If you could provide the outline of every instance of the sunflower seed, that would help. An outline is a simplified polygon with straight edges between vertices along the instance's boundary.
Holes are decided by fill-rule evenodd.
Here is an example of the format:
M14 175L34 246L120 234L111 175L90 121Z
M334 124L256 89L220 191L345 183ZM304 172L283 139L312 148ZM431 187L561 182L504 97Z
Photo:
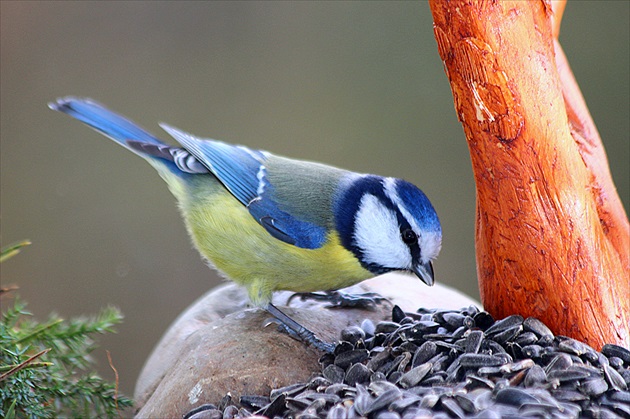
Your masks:
M509 341L512 341L515 337L521 333L523 329L521 325L516 325L505 330L495 334L494 335L493 340L502 345Z
M310 404L312 402L304 398L299 398L301 399L287 397L285 401L286 405L288 409L294 412L301 412L305 410Z
M519 408L519 413L522 417L527 418L534 418L551 419L552 417L549 411L546 406L534 405L525 404Z
M490 355L473 353L464 353L459 357L459 361L462 367L467 368L471 368L490 367L502 365L506 363L505 359L494 355Z
M495 323L494 318L488 313L484 311L481 311L472 316L475 323L475 327L485 331L491 326Z
M368 367L363 364L359 363L355 363L346 371L345 376L344 382L351 386L354 386L358 383L363 383L369 381L371 375Z
M413 354L417 351L418 347L419 346L414 343L409 341L406 341L401 344L398 348L401 350L405 352L410 352L408 353Z
M328 403L332 404L337 403L341 401L341 398L337 395L336 394L324 393L319 392L311 395L307 398L312 402L316 401L320 401L321 404L322 400L324 404Z
M442 384L445 380L445 377L441 375L437 374L435 374L421 381L421 384L427 386L433 386Z
M315 376L309 382L307 386L307 388L312 390L315 389L322 387L324 388L332 384L332 382L324 377L322 376Z
M368 336L374 336L375 334L375 326L373 322L369 319L364 319L361 324L361 328L365 333Z
M284 410L286 397L284 394L280 394L268 404L256 412L257 415L269 417L273 417L280 414Z
M413 368L406 373L402 376L399 382L402 388L407 388L412 387L418 384L427 374L431 370L433 366L431 363L425 363Z
M371 375L370 380L371 382L382 381L386 381L387 379L387 377L381 372L377 372L379 371L375 372Z
M382 411L375 414L374 417L376 419L400 419L401 417L398 413L390 411Z
M482 412L480 412L473 416L470 416L471 419L502 419L502 415L498 411L492 410L485 410Z
M600 353L583 342L563 336L555 336L540 320L515 315L495 322L492 316L473 307L459 310L420 309L417 313L406 313L398 308L393 309L393 321L374 323L364 321L361 328L350 326L343 330L335 351L320 358L321 375L315 376L306 384L300 383L272 390L270 397L242 396L243 404L255 408L258 414L266 413L275 417L317 418L321 417L344 418L367 416L371 418L460 417L486 418L501 417L630 417L630 365L627 361L630 351L617 345L605 345ZM229 397L223 399L216 410L228 419L252 415L246 410L237 410Z
M623 364L624 364L622 359L618 357L614 356L609 358L608 358L610 366L618 370L623 368Z
M425 408L415 407L409 407L404 413L402 417L404 419L429 419L434 418L434 413L430 410Z
M493 381L489 379L475 375L468 375L467 379L467 383L466 387L470 390L478 388L483 388L492 389L496 386Z
M420 338L427 334L436 333L439 328L440 328L440 324L431 320L420 320L422 321L415 322L412 327L409 331L409 335L413 337Z
M456 312L449 312L451 313L446 313L442 316L445 324L453 330L454 330L464 325L464 321L466 316L460 313Z
M542 346L536 345L528 345L523 347L522 348L522 353L524 357L535 359L540 358L544 350Z
M465 353L478 353L482 342L484 338L484 333L479 330L471 330L466 339Z
M454 417L459 418L464 418L466 415L463 409L459 405L455 399L449 398L445 398L441 400L442 406L447 413Z
M520 361L514 362L510 362L500 367L500 372L507 374L518 372L528 369L534 366L534 362L530 359L525 359ZM499 358L503 358L500 355Z
M346 384L340 383L335 383L325 388L324 392L330 394L335 394L339 396L341 396L345 394L348 389L352 389L354 388Z
M248 406L253 408L257 410L264 407L271 402L270 398L266 396L254 395L244 395L240 397L240 404Z
M504 388L498 391L495 397L496 401L499 403L507 404L520 407L524 404L539 403L539 400L524 390L519 388Z
M389 360L391 353L390 349L386 349L374 355L368 362L366 367L372 371L376 371L379 369Z
M570 354L578 355L582 355L586 353L589 348L583 343L571 338L562 338L565 339L559 342L558 347L559 350Z
M619 415L625 418L630 418L630 405L618 403L613 403L605 405L609 408L614 412Z
M416 395L412 394L406 394L400 399L393 402L389 407L392 410L402 413L411 406L415 405L419 405L422 398Z
M617 392L613 392L610 396L610 399L618 401L629 404L630 406L630 392L628 391L615 391Z
M477 409L475 405L475 403L471 396L467 394L455 394L454 397L457 402L461 408L462 409L467 413L476 413Z
M182 419L204 419L208 417L213 419L216 415L216 411L222 412L217 408L217 406L211 403L207 403L196 407L186 413L182 417Z
M328 380L333 383L342 383L344 379L345 375L345 371L340 367L334 364L331 364L324 369L322 373L324 377Z
M344 369L355 363L361 362L367 359L369 355L367 349L357 349L349 351L338 354L333 364L343 369Z
M464 347L464 342L461 338L465 335L469 328L463 325L456 329L452 334L452 339L457 342L456 343L462 340L461 344L460 346Z
M386 391L371 401L373 402L365 412L367 414L374 412L387 407L392 403L402 398L402 392L397 388Z
M604 365L604 376L606 380L610 385L613 389L618 390L625 390L629 389L623 378L614 368L608 365Z
M533 344L537 342L539 338L535 333L526 331L522 333L521 333L516 337L515 342L521 346L524 346Z
M362 416L366 415L369 407L372 402L372 398L365 387L359 383L356 387L357 388L357 392L354 403L354 408L358 414Z
M347 410L343 405L339 404L337 404L330 409L327 414L326 419L346 419L348 418L348 414Z
M585 400L588 400L588 396L587 396L580 392L575 390L565 389L557 389L553 391L553 396L558 400L562 402L581 402Z
M412 361L412 367L415 367L426 362L437 354L437 344L431 341L426 341L420 346L414 354Z
M589 396L598 396L602 394L608 390L608 385L605 380L606 379L600 378L593 378L595 379L586 380L581 382L579 388L580 391Z
M382 322L377 323L375 331L376 334L381 333L387 333L385 334L391 333L397 330L400 326L398 323L385 321L380 321Z
M522 316L518 315L511 315L501 320L497 321L486 330L485 329L486 336L494 335L516 326L522 326L524 320Z
M394 384L385 380L375 381L371 382L368 388L375 396L379 396L384 393L393 390L398 390L398 387Z
M420 407L423 407L431 409L432 408L436 405L440 398L438 395L434 394L426 394L422 399L420 403Z
M289 397L290 397L302 391L306 388L306 384L302 383L298 383L276 389L270 391L270 397L273 401L279 394L284 394Z
M600 406L590 405L585 411L589 417L595 418L606 419L617 419L619 416L615 414L610 410Z
M398 305L394 305L392 309L392 321L396 323L400 324L401 320L406 317L405 313Z
M364 330L357 326L351 326L342 330L341 335L341 340L349 342L354 344L360 340L365 338L366 334Z
M545 369L545 371L548 375L553 369L566 369L573 365L573 361L569 355L562 353L555 355L548 364Z
M623 360L625 365L630 365L630 350L621 346L613 344L605 344L602 348L601 353L608 357L617 357Z
M233 419L239 416L239 408L234 405L228 405L224 407L222 419Z
M553 334L549 328L542 322L536 318L532 317L529 317L523 321L523 327L525 331L535 333L538 337L549 336L553 336Z
M492 339L485 339L482 343L482 352L486 352L490 354L498 354L507 353L501 344Z
M403 374L402 372L398 371L392 371L387 377L388 381L395 383L399 382Z
M561 411L564 416L560 416L558 417L577 418L583 417L582 412L582 408L578 404L567 402L561 402L560 404L562 409L561 410Z
M582 380L591 376L587 371L581 371L574 368L569 368L565 370L563 369L554 369L548 374L548 378L552 379L557 378L560 382L575 381Z
M221 410L215 409L206 409L208 410L204 410L196 412L189 416L187 413L186 418L187 419L222 419L223 417L223 413Z

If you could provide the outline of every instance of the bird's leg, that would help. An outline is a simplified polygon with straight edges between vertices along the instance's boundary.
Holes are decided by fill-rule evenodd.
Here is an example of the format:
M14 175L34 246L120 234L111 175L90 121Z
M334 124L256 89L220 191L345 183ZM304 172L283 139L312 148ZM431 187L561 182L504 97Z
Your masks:
M303 301L309 299L319 301L328 302L330 308L351 308L374 309L377 304L387 300L387 299L376 293L351 294L338 291L328 291L324 293L296 293L291 296L288 301L287 304L291 302L292 299L298 297Z
M291 336L305 343L310 344L319 350L328 353L333 353L335 346L333 343L327 343L316 337L313 332L301 325L277 308L273 304L269 303L265 309L277 319L281 327Z

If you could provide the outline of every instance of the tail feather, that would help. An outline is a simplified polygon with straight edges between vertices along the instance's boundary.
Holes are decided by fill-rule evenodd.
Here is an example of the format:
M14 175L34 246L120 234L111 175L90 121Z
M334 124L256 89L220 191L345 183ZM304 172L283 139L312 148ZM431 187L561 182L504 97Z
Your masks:
M164 143L135 123L116 113L111 111L97 102L87 98L65 97L48 104L51 109L67 114L75 118L115 141L136 154L146 159L159 169L166 168L171 172L178 175L187 174L200 174L209 173L208 169L197 160L185 149L178 147L174 147Z
M127 141L135 141L149 143L157 145L164 145L164 143L135 123L118 114L111 111L97 102L90 99L77 98L73 97L59 98L56 102L48 103L51 109L65 113L83 122L94 129L135 152L138 151L129 147Z

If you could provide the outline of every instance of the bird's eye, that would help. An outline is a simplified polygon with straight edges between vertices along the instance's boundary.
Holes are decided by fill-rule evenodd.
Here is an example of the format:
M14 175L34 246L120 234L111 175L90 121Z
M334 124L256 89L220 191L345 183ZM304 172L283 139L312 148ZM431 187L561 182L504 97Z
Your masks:
M417 243L418 239L417 235L416 234L413 230L409 229L404 229L401 233L402 240L407 244L410 245Z

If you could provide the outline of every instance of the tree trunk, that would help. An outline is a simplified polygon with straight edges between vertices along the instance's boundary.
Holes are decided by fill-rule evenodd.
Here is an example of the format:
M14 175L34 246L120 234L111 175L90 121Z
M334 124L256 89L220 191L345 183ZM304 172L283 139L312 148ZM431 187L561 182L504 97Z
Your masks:
M487 311L499 318L516 313L540 318L557 333L582 340L599 350L605 342L630 346L630 225L613 183L602 143L557 38L564 2L534 1L460 1L430 0L438 49L451 85L457 114L463 125L471 156L477 191L476 240L477 270L482 301Z

